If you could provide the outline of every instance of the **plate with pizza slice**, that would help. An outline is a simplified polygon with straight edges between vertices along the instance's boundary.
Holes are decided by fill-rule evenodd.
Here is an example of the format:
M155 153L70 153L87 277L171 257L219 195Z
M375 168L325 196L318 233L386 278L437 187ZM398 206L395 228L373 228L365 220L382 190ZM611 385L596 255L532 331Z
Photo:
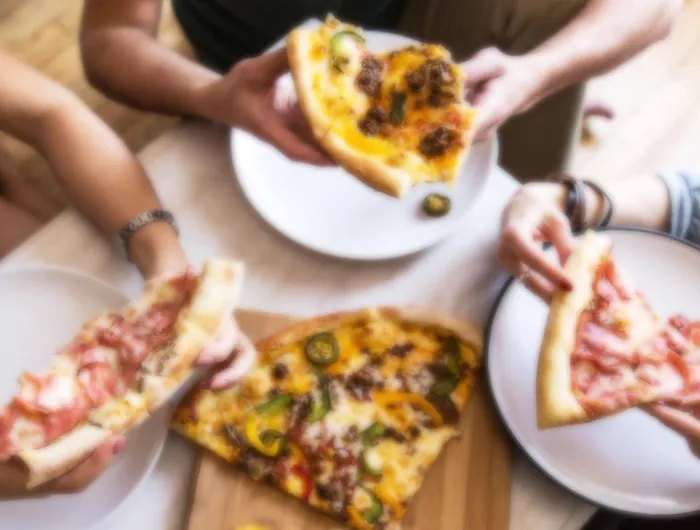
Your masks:
M317 252L346 259L381 260L409 255L427 248L451 234L481 193L497 160L496 140L471 145L477 111L464 101L463 74L446 49L436 44L420 43L406 37L358 28L329 17L324 23L306 24L292 31L286 41L292 73L280 79L280 93L297 94L303 114L313 134L338 167L321 168L290 161L276 149L244 131L232 131L231 150L237 180L250 204L268 223L290 239Z
M231 317L240 289L242 264L225 260L209 260L199 275L189 270L180 275L148 281L142 293L130 301L112 287L96 279L64 269L45 267L12 270L0 274L0 326L3 330L0 363L0 470L4 481L12 480L12 491L25 488L24 498L0 502L0 520L19 530L48 528L92 528L104 522L151 472L167 436L167 408L196 374L192 363L202 350L231 351L236 338ZM41 488L73 468L113 435L127 435L126 448L104 474L80 494L47 496Z
M692 453L685 439L644 411L644 405L659 404L687 411L700 403L700 248L658 232L619 228L580 235L576 252L569 259L565 268L574 283L573 292L556 292L550 308L515 281L508 282L491 314L486 343L488 375L495 402L511 434L535 464L558 483L589 502L613 510L638 516L659 517L679 516L700 512L700 460Z

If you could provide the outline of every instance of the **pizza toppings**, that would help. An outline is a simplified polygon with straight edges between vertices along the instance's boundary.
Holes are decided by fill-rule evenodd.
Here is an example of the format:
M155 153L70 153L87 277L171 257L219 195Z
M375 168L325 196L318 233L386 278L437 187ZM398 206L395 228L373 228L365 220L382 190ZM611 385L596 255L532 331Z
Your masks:
M260 363L236 389L218 393L200 390L195 393L196 415L191 414L191 403L176 413L175 427L232 462L238 462L254 479L269 481L298 498L360 528L381 529L403 516L404 503L417 491L420 476L437 455L436 450L456 432L450 425L456 421L471 384L468 374L477 366L478 353L453 334L442 330L404 323L398 319L367 316L281 344L277 341L272 349L260 348Z
M312 363L323 365L327 365L335 362L339 356L339 347L336 337L330 332L322 332L311 337L308 341L305 349L307 357Z
M367 112L364 118L358 123L358 127L361 132L367 136L375 136L381 132L382 127L387 121L387 113L380 107L372 107Z
M458 141L458 135L455 131L444 126L440 126L431 132L425 135L421 140L419 145L419 149L421 153L430 158L438 157L443 155Z
M360 43L365 43L365 38L359 33L351 29L347 29L339 31L333 35L330 42L331 44L331 67L342 74L349 61L348 57L343 52L343 42L346 38L350 38Z
M444 195L436 193L431 193L425 197L422 203L422 208L426 215L433 217L441 217L449 213L451 206L451 202L450 198Z
M401 125L405 118L406 94L401 92L394 92L392 95L390 111L389 117L392 124L397 125Z
M359 90L369 96L374 97L379 96L382 85L382 64L378 58L371 55L369 55L362 59L361 69L356 79L356 84Z

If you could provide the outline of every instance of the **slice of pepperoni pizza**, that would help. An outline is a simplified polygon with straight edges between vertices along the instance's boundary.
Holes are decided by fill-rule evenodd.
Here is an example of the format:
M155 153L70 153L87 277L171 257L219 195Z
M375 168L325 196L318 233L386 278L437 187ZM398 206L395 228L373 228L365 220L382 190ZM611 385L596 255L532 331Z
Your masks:
M365 44L365 38L360 28L342 23L330 15L324 24L313 31L302 27L293 30L288 39L290 67L301 106L315 137L335 161L366 184L391 196L400 197L415 185L427 182L444 182L452 184L467 153L476 112L465 103L462 72L442 45L420 44L384 53L372 53Z
M15 461L23 466L28 487L34 487L60 475L70 469L111 436L124 433L147 418L189 379L193 372L192 363L201 351L211 347L232 349L236 338L231 317L242 281L242 264L215 260L207 263L199 277L189 272L182 275L150 282L142 295L121 310L101 315L86 323L70 343L59 351L50 368L38 374L26 373L20 377L18 391L10 403L0 411L0 462Z
M620 412L635 406L685 395L687 391L690 355L671 346L672 339L680 335L685 347L688 341L671 325L665 325L657 319L642 294L632 286L616 266L610 255L611 243L607 238L590 232L582 237L578 249L568 260L565 269L575 284L571 292L557 292L552 303L539 359L537 385L538 425L542 428L585 422Z

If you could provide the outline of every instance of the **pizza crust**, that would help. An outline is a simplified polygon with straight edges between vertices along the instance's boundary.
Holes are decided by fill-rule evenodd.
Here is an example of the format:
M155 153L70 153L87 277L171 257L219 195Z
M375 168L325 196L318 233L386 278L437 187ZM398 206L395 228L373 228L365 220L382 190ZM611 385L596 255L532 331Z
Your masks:
M313 80L312 63L308 59L312 44L312 31L302 28L296 28L289 35L287 41L287 50L290 68L300 106L316 139L320 141L326 134L330 128L331 124L327 116L321 108L312 88Z
M139 378L141 387L139 391L129 390L119 398L110 400L90 413L88 422L76 428L52 444L39 449L21 451L17 457L29 470L28 488L33 488L47 481L58 477L74 467L113 435L125 433L148 419L159 407L172 398L191 377L196 370L192 365L201 351L216 339L220 330L225 329L226 320L231 319L240 294L244 273L243 263L224 260L209 260L204 266L190 304L177 319L176 326L177 338L170 347L161 352L157 365L151 361L149 367L143 366ZM145 295L138 299L137 303L144 303L145 298L163 295L163 290L157 284L150 284ZM234 334L230 348L234 347L238 335Z
M603 257L610 252L611 242L607 238L590 231L581 236L578 247L568 260L564 270L573 283L573 288L570 293L560 289L556 291L550 309L539 358L537 377L537 402L538 428L544 429L565 425L587 422L593 419L579 403L571 388L571 356L576 345L578 323L581 314L588 306L594 295L592 290L596 271Z
M98 447L109 439L112 435L111 431L85 422L52 444L43 448L21 451L17 456L22 463L27 467L29 473L26 487L30 489L62 475L73 468L86 458Z
M340 312L307 319L301 321L256 343L257 351L267 351L295 343L316 333L334 329L346 324L361 320L396 319L421 325L440 327L454 333L463 341L474 346L477 354L481 356L482 346L482 334L479 328L468 322L433 309L415 306L402 307L385 306L374 308L369 308Z

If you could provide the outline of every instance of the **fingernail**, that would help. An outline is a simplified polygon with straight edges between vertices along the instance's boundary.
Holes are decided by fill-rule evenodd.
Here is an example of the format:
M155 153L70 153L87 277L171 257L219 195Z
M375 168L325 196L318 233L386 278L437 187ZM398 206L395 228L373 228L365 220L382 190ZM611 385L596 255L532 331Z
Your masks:
M123 437L121 437L114 442L113 447L113 455L115 455L122 451L126 443L126 439Z
M215 360L215 357L209 354L202 354L204 355L200 355L197 359L196 364L200 365L204 365L213 364Z

